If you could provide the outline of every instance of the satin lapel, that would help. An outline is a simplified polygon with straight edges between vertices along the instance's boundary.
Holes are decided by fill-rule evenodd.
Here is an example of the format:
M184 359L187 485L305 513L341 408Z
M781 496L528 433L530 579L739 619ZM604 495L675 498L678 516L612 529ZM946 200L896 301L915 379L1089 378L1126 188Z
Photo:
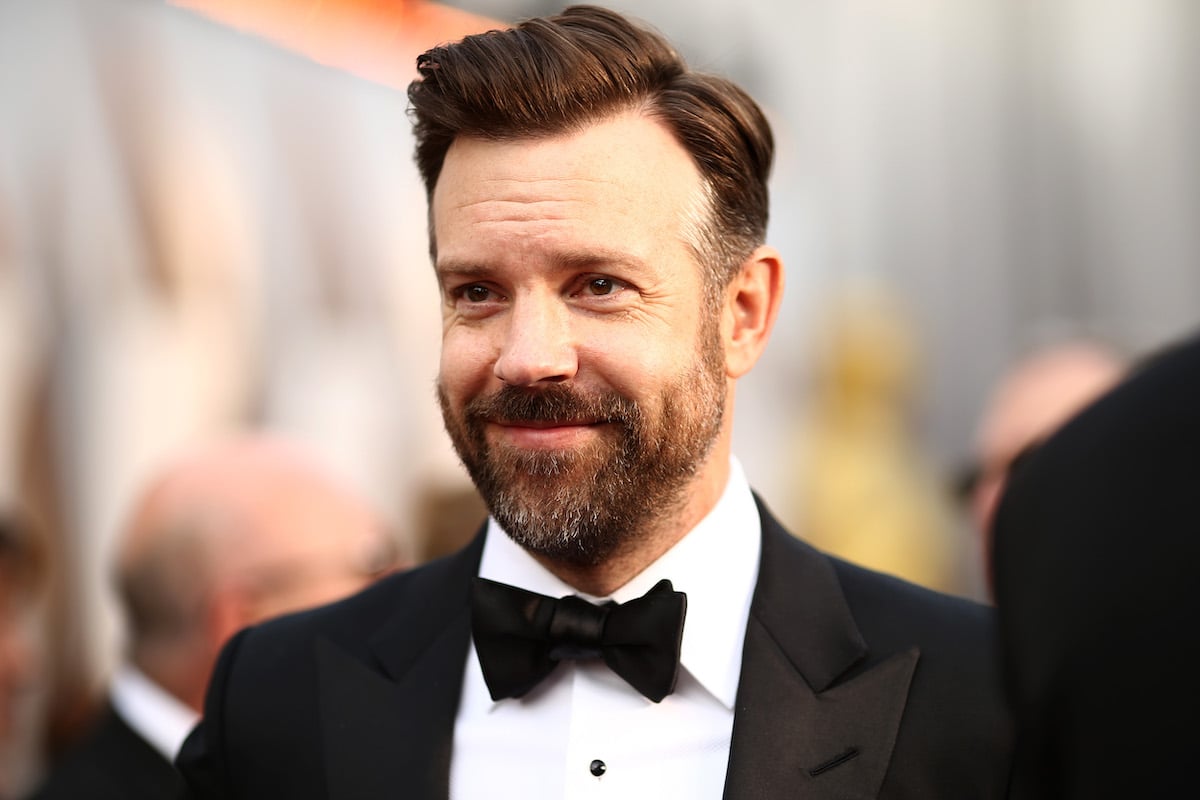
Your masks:
M470 580L477 570L483 541L482 532L467 549L447 560L413 574L397 604L397 611L369 642L375 660L365 662L329 641L318 642L316 656L319 670L322 731L331 800L360 800L402 795L415 800L442 800L447 797L454 724L470 635L467 599Z
M919 652L915 649L872 662L829 559L787 533L760 503L763 525L762 561L746 637L725 792L725 800L763 800L767 798L876 798L888 766Z

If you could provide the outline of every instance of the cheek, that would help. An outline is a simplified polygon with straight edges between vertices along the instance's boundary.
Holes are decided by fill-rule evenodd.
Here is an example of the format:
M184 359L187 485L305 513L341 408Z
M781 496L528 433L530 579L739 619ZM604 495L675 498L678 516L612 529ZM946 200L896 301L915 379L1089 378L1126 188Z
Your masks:
M474 332L456 329L445 333L443 338L439 371L439 384L452 401L456 401L465 394L476 392L483 388L493 376L494 359L489 356L492 351L485 336Z
M656 400L666 386L677 380L680 376L693 368L699 358L688 334L665 330L652 335L623 335L614 331L608 331L605 336L598 339L599 344L579 351L580 371L585 380L590 376L627 397L643 401Z

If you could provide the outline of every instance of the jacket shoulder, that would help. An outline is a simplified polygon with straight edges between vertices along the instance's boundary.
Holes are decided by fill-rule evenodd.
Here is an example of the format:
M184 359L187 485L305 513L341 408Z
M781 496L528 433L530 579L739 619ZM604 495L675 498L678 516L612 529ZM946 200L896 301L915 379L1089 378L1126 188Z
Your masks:
M235 786L252 794L299 798L325 796L327 775L322 768L322 654L336 652L340 663L359 664L364 671L356 674L379 674L380 642L387 642L388 668L403 672L406 658L416 658L427 643L440 635L454 616L465 611L470 578L477 569L480 540L458 553L382 579L357 594L328 605L282 616L241 631L225 645L214 669L205 700L203 720L187 740L176 762L186 778L191 798L226 798Z
M106 705L86 734L56 762L30 800L66 800L86 796L95 800L134 800L176 796L181 789L182 782L167 760L123 721L112 708Z
M975 646L994 642L996 634L996 617L994 609L969 599L946 594L908 582L900 578L868 569L831 556L825 556L830 560L855 618L868 641L884 642L902 639L927 647L941 644Z

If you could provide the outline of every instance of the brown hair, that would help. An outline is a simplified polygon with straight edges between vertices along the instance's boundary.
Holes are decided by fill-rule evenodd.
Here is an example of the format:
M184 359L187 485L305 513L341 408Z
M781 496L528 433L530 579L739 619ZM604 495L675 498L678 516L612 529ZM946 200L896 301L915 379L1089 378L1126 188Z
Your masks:
M700 227L691 243L716 286L724 287L744 259L764 239L768 213L767 181L773 154L773 134L760 108L744 91L725 78L690 71L679 54L662 36L608 9L582 5L569 7L558 15L527 20L512 28L469 36L457 43L435 47L417 58L419 77L408 88L416 138L416 160L428 195L431 199L449 146L458 135L505 139L545 136L581 129L593 121L639 107L665 124L692 156L702 176L709 223Z
M40 592L46 579L48 565L46 543L41 529L33 518L17 509L2 509L0 513L0 590L11 591L16 595L34 595Z

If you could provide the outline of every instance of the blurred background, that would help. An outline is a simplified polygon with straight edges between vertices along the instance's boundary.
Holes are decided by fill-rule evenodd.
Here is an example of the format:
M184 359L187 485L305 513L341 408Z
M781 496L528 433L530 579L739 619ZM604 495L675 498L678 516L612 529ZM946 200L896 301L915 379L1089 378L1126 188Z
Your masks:
M113 542L136 491L178 449L233 429L268 429L304 443L375 504L410 563L447 551L471 533L484 514L446 442L433 393L440 331L436 291L426 252L424 197L413 165L404 91L417 54L433 44L565 6L530 0L324 0L6 0L0 4L0 505L25 508L46 530L54 580L44 606L44 678L23 702L47 712L7 759L6 780L18 788L36 772L39 743L63 737L111 668L121 640L108 581ZM736 447L754 486L796 533L847 556L959 594L987 599L980 526L962 501L988 466L984 420L1007 373L1029 355L1067 341L1087 341L1121 359L1140 357L1196 328L1200 309L1200 6L1189 0L750 0L746 3L644 0L609 4L652 23L677 43L694 66L729 75L760 99L778 137L770 238L789 266L784 309L767 355L738 391Z

